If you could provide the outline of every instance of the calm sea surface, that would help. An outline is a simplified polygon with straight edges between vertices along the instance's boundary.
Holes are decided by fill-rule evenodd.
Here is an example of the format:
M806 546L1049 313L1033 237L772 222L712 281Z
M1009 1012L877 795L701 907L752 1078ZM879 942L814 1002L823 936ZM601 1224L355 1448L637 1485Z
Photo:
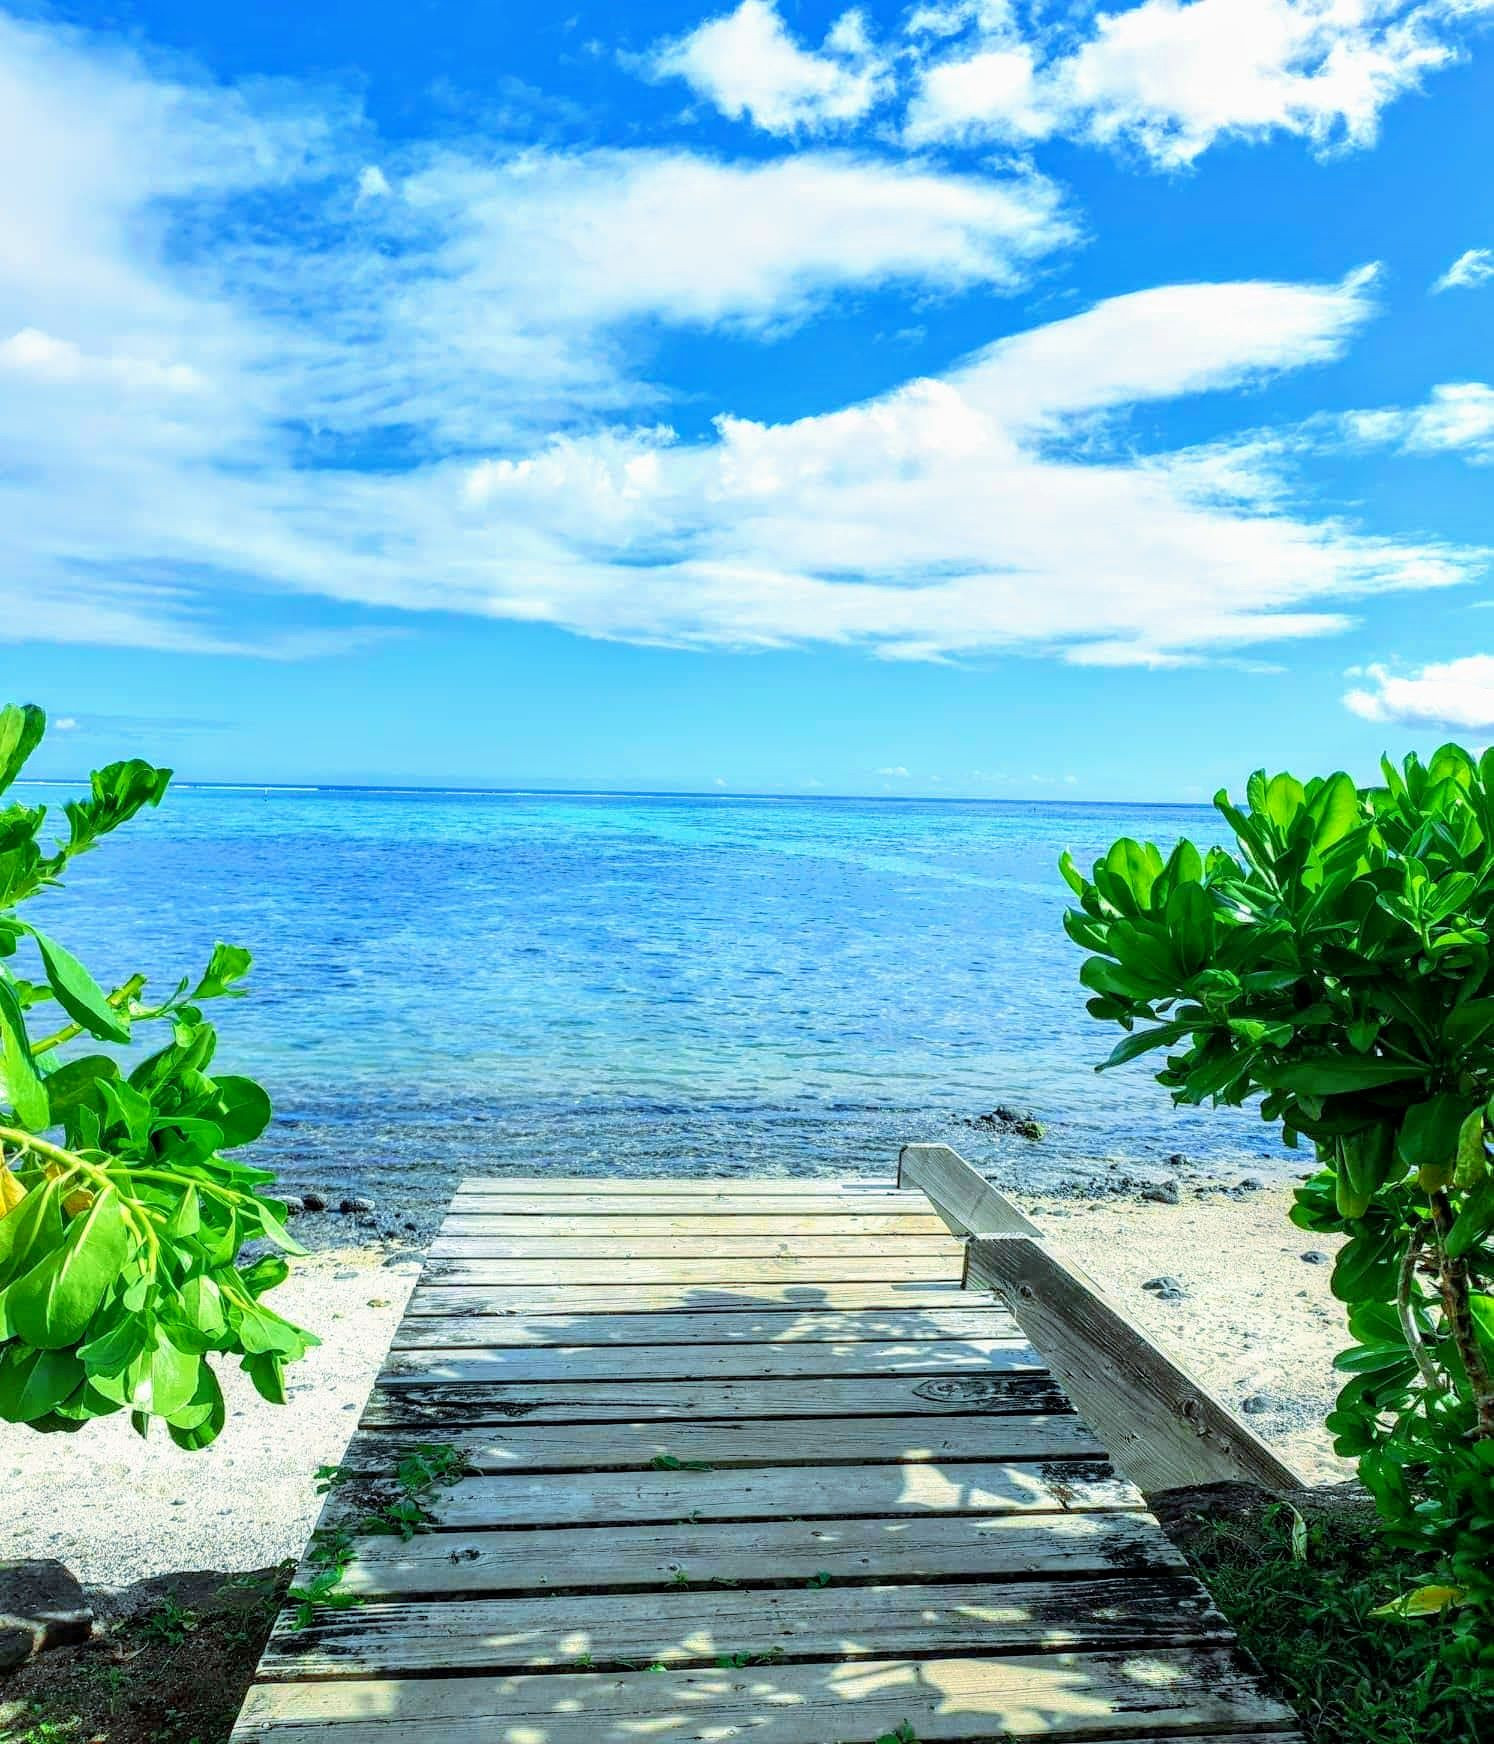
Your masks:
M265 1148L291 1189L365 1190L427 1202L463 1171L890 1172L899 1142L927 1138L953 1143L1003 1180L1042 1189L1165 1175L1170 1152L1221 1178L1289 1176L1293 1162L1253 1116L1174 1110L1140 1063L1100 1078L1090 1069L1118 1037L1088 1018L1077 976L1081 955L1062 932L1058 852L1068 845L1085 865L1116 836L1219 839L1208 810L1110 806L181 788L74 866L66 891L44 898L48 926L105 977L146 969L159 987L200 966L216 938L249 945L256 955L252 997L218 1004L221 1066L251 1071L270 1087L279 1117ZM1049 1129L1039 1144L961 1125L1000 1103L1033 1111Z

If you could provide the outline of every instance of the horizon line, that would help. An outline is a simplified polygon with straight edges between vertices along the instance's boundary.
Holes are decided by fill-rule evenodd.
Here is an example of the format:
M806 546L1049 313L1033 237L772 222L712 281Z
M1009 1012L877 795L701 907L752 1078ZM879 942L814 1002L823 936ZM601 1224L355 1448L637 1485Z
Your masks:
M171 788L178 791L203 790L315 795L346 794L507 798L688 799L823 802L861 802L901 804L1106 806L1120 808L1212 809L1212 800L1088 799L1061 796L834 792L676 788L628 788L511 786L487 787L465 784L417 784L317 782L292 783L245 780L207 780L172 777ZM10 785L52 787L88 784L89 776L19 777Z

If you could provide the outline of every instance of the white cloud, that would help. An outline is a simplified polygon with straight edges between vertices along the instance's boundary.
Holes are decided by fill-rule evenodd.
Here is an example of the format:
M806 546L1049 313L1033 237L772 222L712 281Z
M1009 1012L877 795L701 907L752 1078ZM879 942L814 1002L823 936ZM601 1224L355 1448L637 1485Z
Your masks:
M923 56L907 113L910 142L1037 139L1058 131L1099 144L1135 147L1164 167L1185 166L1220 139L1296 135L1320 149L1371 144L1384 108L1462 53L1458 32L1490 11L1489 0L1142 0L1142 4L1095 13L1088 29L1069 19L1023 31L1007 8L981 20L951 48ZM952 8L938 8L958 30Z
M644 63L653 78L679 78L729 118L744 119L769 132L786 136L859 121L872 109L890 85L890 67L870 43L862 13L849 10L832 26L819 52L801 47L788 32L773 0L743 0L734 11L709 19L687 35L657 46Z
M557 625L585 635L688 647L859 644L888 659L941 659L1010 648L1092 663L1173 663L1342 627L1348 602L1380 590L1448 585L1477 573L1482 555L1430 542L1393 542L1291 514L1246 447L1138 456L1108 437L1129 408L1168 397L1227 391L1340 355L1372 310L1371 282L1159 286L1002 340L947 372L861 402L777 425L722 413L706 436L678 439L648 368L650 336L666 324L767 338L835 296L896 284L921 294L1018 285L1026 265L1069 236L1054 190L1029 174L964 176L825 150L733 164L678 150L499 151L460 139L381 158L389 194L360 199L359 171L374 159L365 123L287 93L224 92L54 30L0 21L0 234L25 240L0 257L0 512L10 538L0 597L7 638L305 655L381 633L402 614L438 611ZM316 628L253 629L268 594L318 600Z
M887 778L908 778L910 773L907 767L900 765L879 768L876 772L879 776Z
M1494 280L1494 248L1472 248L1461 254L1430 288L1433 294L1459 288L1478 288Z
M830 152L735 164L681 151L496 152L484 139L409 150L373 177L363 120L285 88L230 90L82 35L0 18L0 437L0 513L13 537L0 593L7 638L311 652L327 637L225 633L222 606L237 591L300 590L391 609L447 598L487 609L507 598L498 541L475 512L456 461L493 453L521 458L553 432L656 411L663 394L647 377L648 346L661 323L772 336L842 293L896 284L926 294L1018 286L1028 266L1071 235L1055 189L1032 175L957 175ZM416 576L425 563L449 564L444 588Z
M910 145L999 139L1017 143L1041 139L1054 131L1059 121L1049 96L1039 85L1037 52L1031 44L1012 39L1006 43L930 65L923 72L908 107L903 135Z
M1391 408L1347 414L1344 429L1357 441L1394 446L1412 453L1461 452L1476 460L1494 460L1494 388L1478 381L1437 385L1423 405L1406 408Z
M76 730L80 724L75 717L65 716L52 720L49 724L53 730L64 732Z
M1479 654L1424 666L1410 675L1399 676L1383 665L1370 665L1364 673L1374 687L1353 689L1343 699L1349 710L1370 721L1412 727L1434 727L1483 732L1494 729L1494 655Z

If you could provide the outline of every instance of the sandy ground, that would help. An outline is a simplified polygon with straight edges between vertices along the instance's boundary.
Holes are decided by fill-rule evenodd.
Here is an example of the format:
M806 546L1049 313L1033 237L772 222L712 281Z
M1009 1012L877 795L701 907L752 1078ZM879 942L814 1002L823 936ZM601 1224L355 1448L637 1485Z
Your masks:
M122 1418L99 1422L75 1437L43 1436L0 1424L0 1540L9 1555L59 1557L90 1586L118 1586L159 1574L193 1569L243 1570L299 1555L319 1509L314 1470L339 1458L383 1356L418 1268L407 1260L387 1267L383 1250L333 1249L304 1258L275 1300L282 1312L320 1332L325 1343L293 1370L289 1405L279 1411L260 1402L232 1364L223 1375L232 1413L221 1440L203 1453L182 1453L163 1435L142 1443ZM1262 1395L1271 1405L1248 1421L1311 1481L1336 1481L1348 1471L1331 1453L1320 1423L1335 1390L1330 1359L1345 1342L1340 1310L1328 1291L1329 1265L1304 1262L1303 1252L1332 1250L1333 1243L1298 1231L1286 1221L1289 1193L1267 1189L1243 1199L1187 1197L1178 1207L1111 1198L1100 1202L1027 1200L1027 1210L1223 1400L1234 1407ZM1174 1278L1187 1294L1179 1301L1160 1300L1140 1286L1159 1275Z
M1353 1469L1335 1456L1321 1424L1342 1381L1332 1370L1332 1357L1349 1343L1342 1307L1329 1292L1330 1264L1305 1262L1304 1253L1334 1254L1341 1241L1301 1231L1288 1221L1291 1189L1268 1188L1244 1197L1187 1197L1177 1206L1110 1199L1094 1203L1024 1199L1024 1209L1162 1345L1236 1411L1247 1400L1270 1400L1270 1409L1246 1415L1249 1424L1310 1482L1338 1482ZM1181 1300L1164 1300L1141 1286L1160 1277L1171 1277L1187 1292Z
M120 1586L160 1574L203 1569L239 1572L300 1555L322 1502L313 1488L316 1468L339 1460L403 1309L419 1265L384 1266L382 1251L344 1249L317 1253L295 1262L291 1278L268 1300L286 1317L317 1332L324 1342L288 1371L288 1404L280 1409L263 1403L233 1361L217 1365L231 1414L223 1433L210 1448L193 1453L178 1449L163 1432L142 1441L123 1415L95 1422L75 1436L45 1435L0 1422L0 1543L6 1556L60 1558L89 1586Z

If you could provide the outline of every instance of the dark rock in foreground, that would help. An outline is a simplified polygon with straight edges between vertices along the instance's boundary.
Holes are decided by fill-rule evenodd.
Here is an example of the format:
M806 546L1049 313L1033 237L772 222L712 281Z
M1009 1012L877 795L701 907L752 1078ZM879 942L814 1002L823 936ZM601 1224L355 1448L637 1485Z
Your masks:
M86 1641L92 1633L95 1616L78 1581L63 1563L53 1558L0 1562L0 1673L13 1671L37 1653Z

